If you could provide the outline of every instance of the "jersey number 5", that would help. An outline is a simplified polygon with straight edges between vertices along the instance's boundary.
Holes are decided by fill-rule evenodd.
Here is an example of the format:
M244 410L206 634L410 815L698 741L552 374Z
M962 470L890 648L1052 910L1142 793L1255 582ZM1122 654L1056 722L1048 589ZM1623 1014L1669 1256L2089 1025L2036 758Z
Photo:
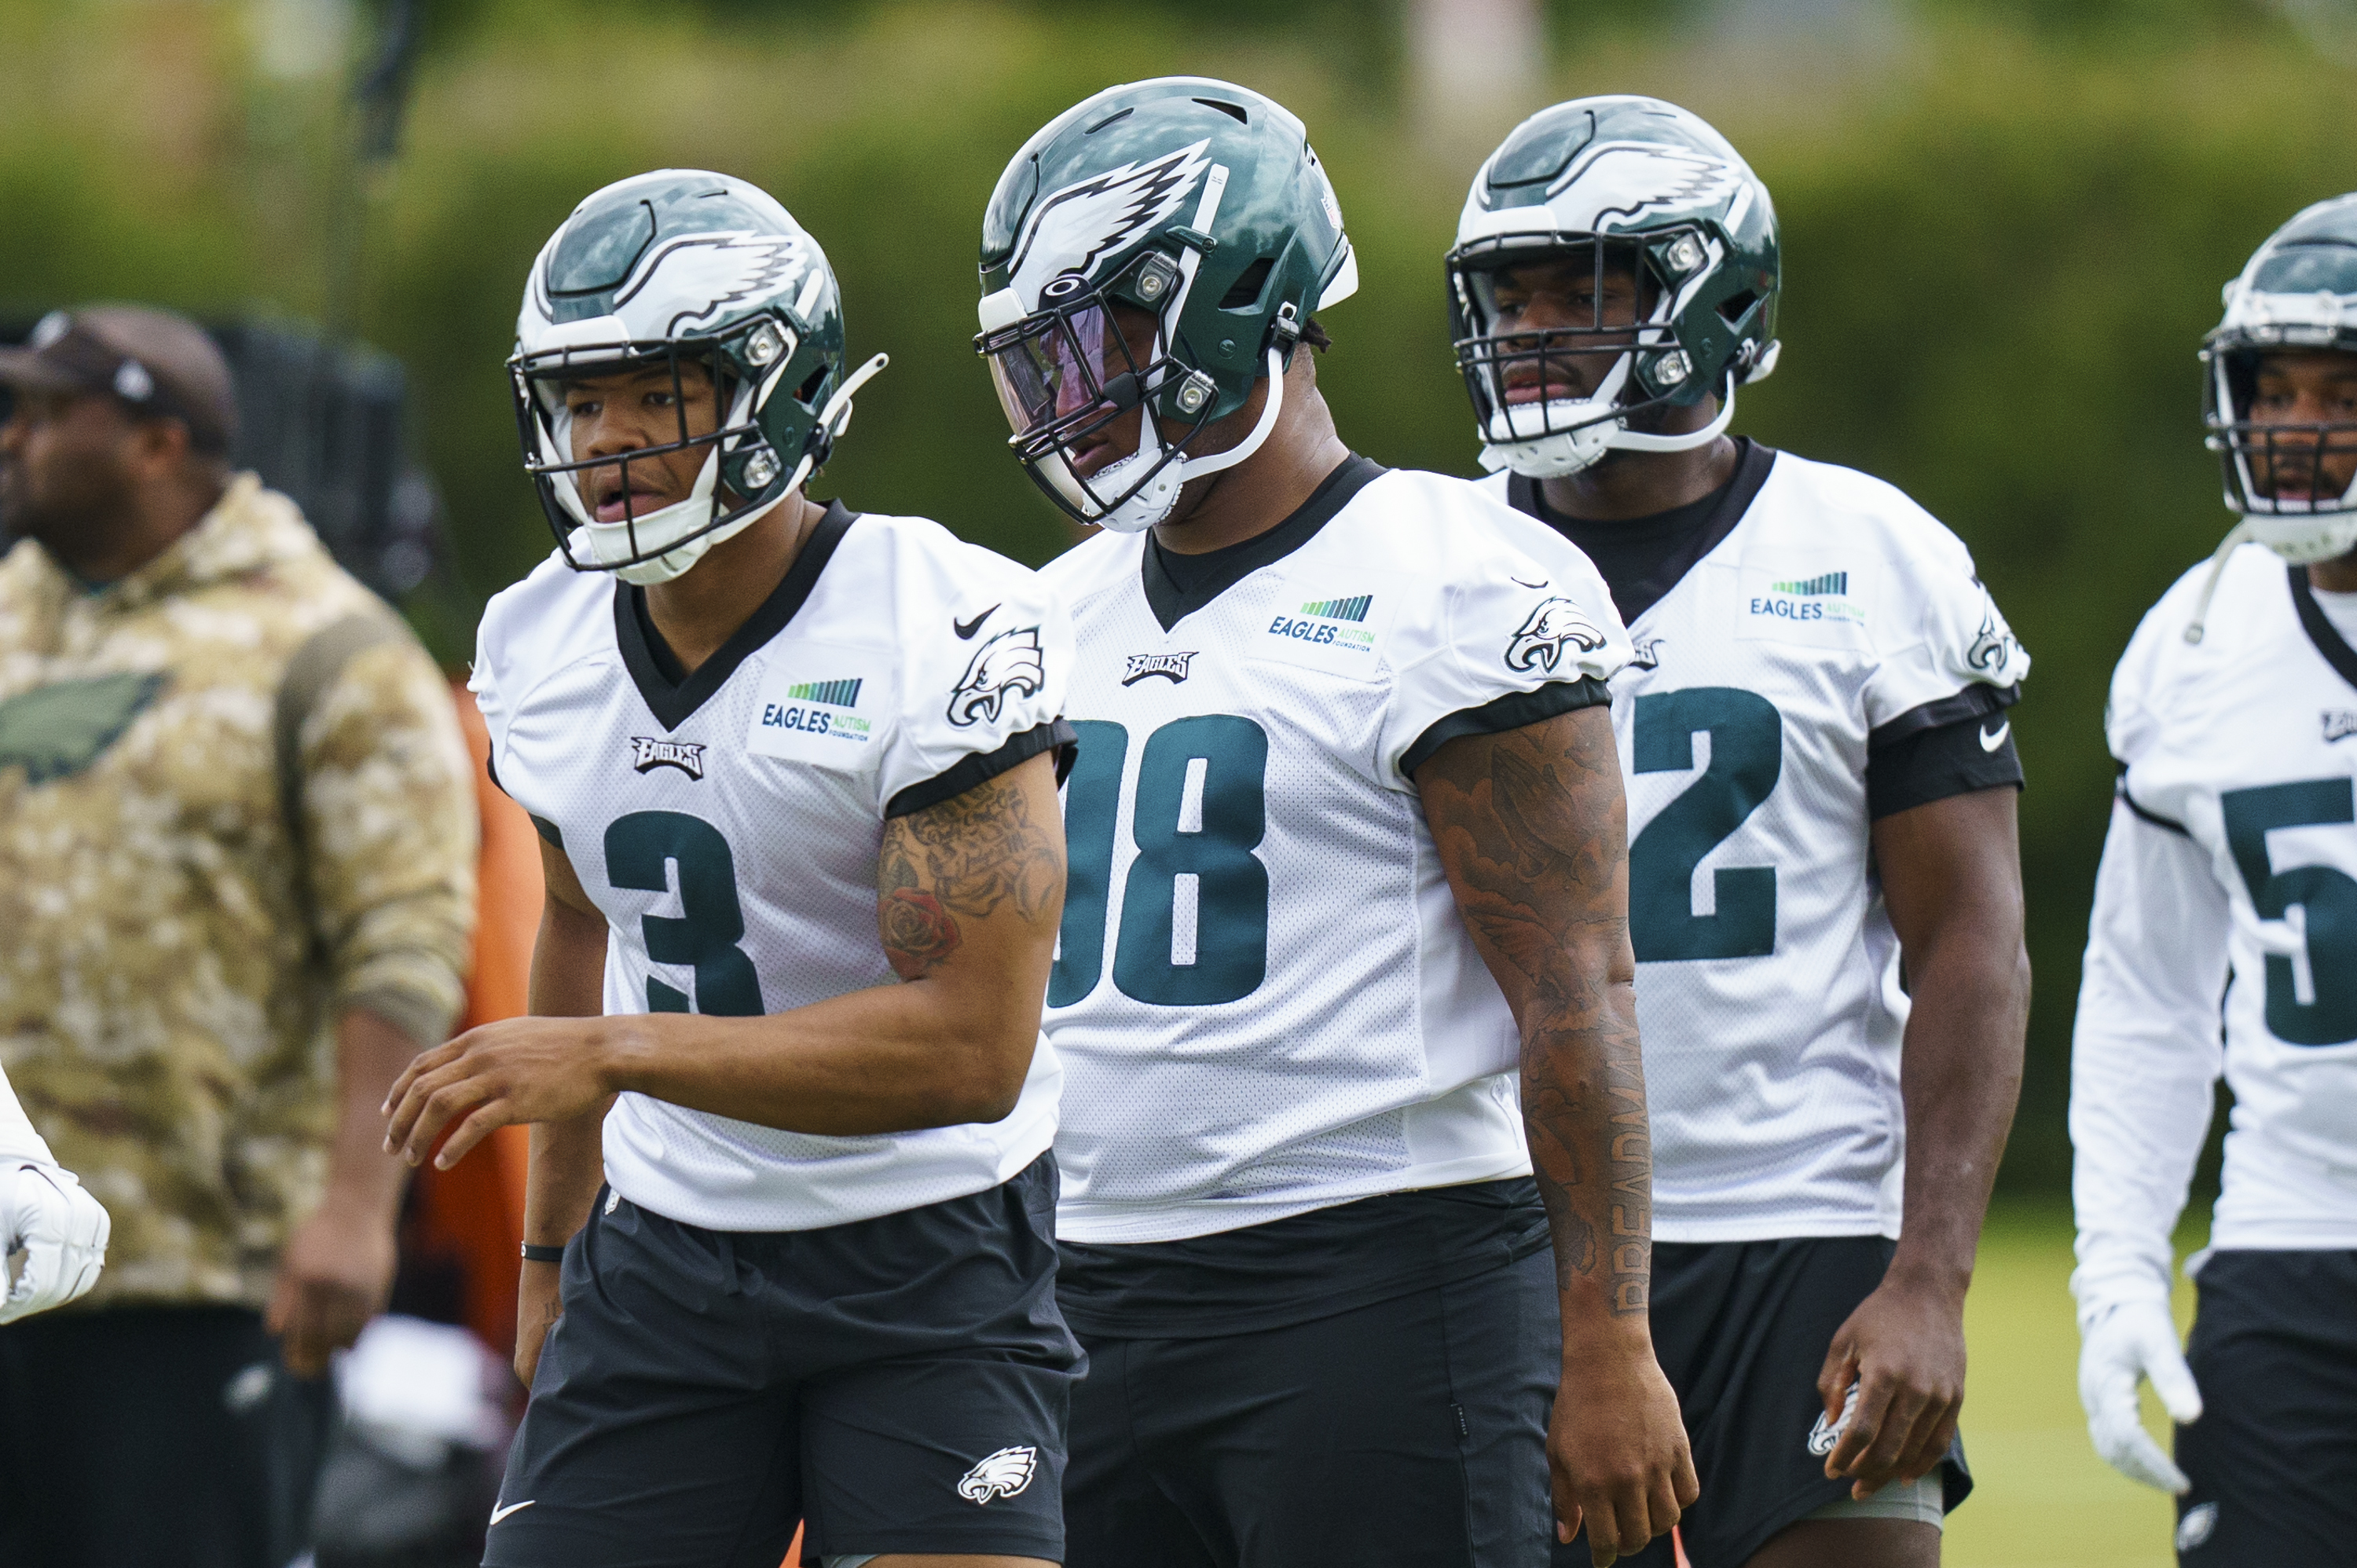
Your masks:
M646 982L649 1011L750 1017L764 1013L757 973L748 955L737 944L745 934L730 847L719 831L701 819L671 811L640 811L619 818L608 826L604 845L609 883L619 889L669 892L666 862L677 864L682 917L642 916L644 946L651 961L693 968L694 999L652 975Z
M2294 907L2301 911L2294 930L2303 941L2298 955L2269 953L2265 960L2265 1022L2269 1032L2289 1044L2306 1047L2335 1045L2357 1039L2357 880L2332 867L2311 865L2275 870L2266 841L2270 830L2357 821L2357 782L2341 778L2301 781L2223 792L2220 803L2229 845L2261 920L2289 922Z
M1714 873L1715 913L1698 916L1694 910L1694 875L1702 859L1736 831L1772 791L1781 775L1781 717L1772 703L1751 691L1723 687L1699 687L1638 697L1632 722L1632 766L1636 773L1692 770L1696 732L1708 734L1709 757L1699 777L1650 821L1630 847L1630 925L1634 957L1641 961L1743 958L1772 954L1776 938L1776 872L1772 866L1717 869Z
M1140 760L1132 813L1136 854L1127 870L1112 970L1115 986L1136 1002L1170 1006L1214 1004L1237 1000L1258 989L1266 969L1269 887L1266 867L1253 852L1265 833L1266 732L1247 717L1212 714L1173 720L1148 736ZM1128 742L1125 726L1105 721L1079 721L1079 755L1067 786L1068 880L1059 947L1047 997L1048 1006L1071 1006L1094 991L1103 972L1111 875Z

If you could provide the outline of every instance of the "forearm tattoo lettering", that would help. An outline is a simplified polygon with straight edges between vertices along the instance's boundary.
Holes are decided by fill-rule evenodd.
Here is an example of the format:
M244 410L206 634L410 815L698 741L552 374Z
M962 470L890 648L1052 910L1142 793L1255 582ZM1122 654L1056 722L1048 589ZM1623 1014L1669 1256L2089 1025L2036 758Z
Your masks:
M1535 1177L1550 1217L1560 1288L1592 1281L1616 1315L1645 1311L1650 1288L1651 1144L1628 940L1625 808L1609 724L1598 707L1505 734L1461 739L1445 746L1417 770L1416 782L1464 920L1513 1006L1522 1029L1524 1118Z
M957 950L964 940L958 918L981 918L1007 903L1028 922L1048 918L1058 906L1064 870L1061 822L1036 823L1028 793L1002 776L943 802L886 822L879 861L878 928L888 961L902 981L920 980Z

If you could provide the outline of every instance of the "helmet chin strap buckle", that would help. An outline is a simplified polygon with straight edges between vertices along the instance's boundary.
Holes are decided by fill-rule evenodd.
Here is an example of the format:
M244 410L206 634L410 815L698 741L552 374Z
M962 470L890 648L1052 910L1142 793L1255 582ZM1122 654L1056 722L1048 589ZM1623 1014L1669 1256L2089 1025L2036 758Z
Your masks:
M1302 328L1295 304L1288 301L1280 305L1270 327L1270 347L1288 361L1293 349L1302 337Z

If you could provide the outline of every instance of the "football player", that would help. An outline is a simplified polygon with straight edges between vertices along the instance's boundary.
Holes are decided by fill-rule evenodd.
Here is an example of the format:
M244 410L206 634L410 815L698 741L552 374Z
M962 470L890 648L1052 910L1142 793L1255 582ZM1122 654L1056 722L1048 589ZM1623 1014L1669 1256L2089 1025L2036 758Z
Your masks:
M2028 996L2015 814L2020 774L2005 714L2029 665L1956 537L1887 483L1727 435L1738 388L1771 370L1781 264L1770 194L1731 145L1699 118L1655 99L1599 96L1544 110L1514 131L1476 176L1446 268L1458 353L1494 493L1579 546L1598 565L1635 646L1609 689L1631 824L1630 918L1656 1127L1654 1322L1663 1363L1680 1398L1704 1491L1680 1532L1695 1568L1836 1562L1870 1567L1937 1562L1943 1517L1971 1484L1954 1438L1966 1365L1962 1311L1986 1199L2018 1095Z
M490 731L494 776L538 825L549 888L526 1017L479 1028L421 1058L393 1090L388 1144L447 1167L499 1123L533 1122L517 1365L533 1391L489 1533L488 1564L774 1568L802 1519L806 1563L991 1566L1060 1561L1064 1415L1080 1354L1053 1305L1057 1059L1038 1029L1063 886L1055 768L1071 744L1060 709L1072 656L1068 621L1034 575L921 519L860 513L803 494L877 360L847 376L838 286L818 246L769 194L721 175L668 169L608 186L578 206L533 263L511 369L526 461L558 542L555 554L486 609L471 682Z
M1098 532L1045 570L1072 607L1080 650L1070 699L1082 751L1065 799L1072 871L1045 1026L1065 1066L1060 1297L1092 1362L1076 1399L1067 1503L1073 1568L1287 1568L1309 1563L1538 1563L1552 1517L1589 1527L1598 1563L1667 1530L1694 1491L1684 1444L1646 1330L1649 1139L1626 941L1622 802L1602 683L1627 656L1626 639L1589 564L1563 541L1454 478L1385 468L1345 447L1318 389L1318 312L1353 291L1357 269L1332 188L1293 114L1253 91L1181 77L1111 89L1056 118L1008 165L985 215L981 338L1024 464L1051 499Z
M2345 1563L2357 1539L2357 194L2311 206L2268 238L2225 292L2224 317L2203 347L2207 440L2222 457L2225 504L2241 517L2211 565L2184 575L2143 619L2114 676L2106 730L2121 774L2096 888L2075 1032L2072 1099L2082 1392L2097 1451L2129 1477L2178 1495L2179 1561L2221 1568ZM2190 1347L2181 1354L2169 1305L2171 1243L2222 1069L2235 1098L2209 1246L2186 1263L2200 1295ZM2174 1464L2141 1428L2136 1387L2147 1377L2178 1426Z
M96 1283L103 1264L112 1222L104 1208L81 1186L74 1175L59 1166L49 1147L26 1116L4 1072L0 1072L0 1325L67 1303L83 1294Z

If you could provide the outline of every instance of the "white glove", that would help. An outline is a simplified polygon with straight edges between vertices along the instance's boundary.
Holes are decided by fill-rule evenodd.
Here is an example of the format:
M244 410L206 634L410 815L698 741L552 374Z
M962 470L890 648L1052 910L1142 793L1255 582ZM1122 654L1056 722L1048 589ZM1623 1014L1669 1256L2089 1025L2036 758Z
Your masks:
M2138 1407L2138 1382L2148 1378L2168 1413L2179 1424L2196 1422L2204 1409L2196 1382L2183 1356L2172 1315L2164 1302L2144 1300L2115 1304L2084 1328L2078 1381L2093 1445L2102 1458L2131 1479L2170 1493L2184 1494L2190 1482L2144 1428Z
M53 1164L10 1160L0 1162L0 1254L24 1251L25 1262L14 1286L0 1302L0 1325L70 1301L89 1291L100 1274L111 1230L110 1215L70 1173Z

